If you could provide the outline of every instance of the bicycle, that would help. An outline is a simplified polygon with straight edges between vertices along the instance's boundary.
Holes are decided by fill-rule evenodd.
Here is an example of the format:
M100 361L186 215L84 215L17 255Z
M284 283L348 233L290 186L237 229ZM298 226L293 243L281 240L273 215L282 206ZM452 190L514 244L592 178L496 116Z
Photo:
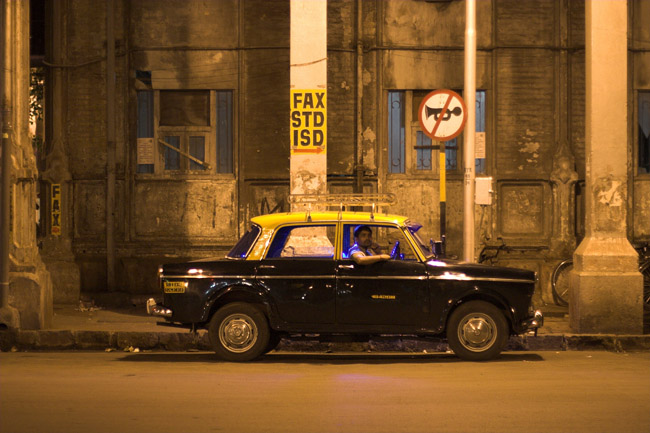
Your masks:
M506 245L505 241L500 236L496 239L501 243L494 245L485 244L478 256L478 263L489 262L490 266L496 262L499 255L504 250L507 254L518 252L523 253L532 251L539 252L548 249L548 247L544 246L517 245L513 246ZM494 251L494 253L488 255L488 251Z
M555 268L552 274L551 279L552 292L555 304L562 306L569 306L569 291L570 287L569 280L569 274L573 267L573 259L566 259L558 264ZM650 244L646 243L645 244L637 245L635 249L639 255L639 270L643 276L643 303L645 312L650 312Z
M478 258L478 263L480 264L489 261L490 265L494 264L498 256L501 251L509 251L510 247L507 246L504 241L501 237L496 239L502 243L498 245L485 245L480 252ZM488 251L496 251L492 254L488 256Z

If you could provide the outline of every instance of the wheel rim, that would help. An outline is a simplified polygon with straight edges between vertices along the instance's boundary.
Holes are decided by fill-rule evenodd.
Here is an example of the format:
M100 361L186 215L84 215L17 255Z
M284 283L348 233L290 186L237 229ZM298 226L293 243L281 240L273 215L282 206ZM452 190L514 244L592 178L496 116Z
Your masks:
M481 352L486 350L493 346L497 337L497 326L494 320L488 315L481 313L473 313L465 316L458 325L458 337L461 344L464 348L473 352Z
M244 314L232 314L224 319L221 323L219 329L219 339L224 348L233 353L242 353L252 349L258 338L258 329L252 318Z

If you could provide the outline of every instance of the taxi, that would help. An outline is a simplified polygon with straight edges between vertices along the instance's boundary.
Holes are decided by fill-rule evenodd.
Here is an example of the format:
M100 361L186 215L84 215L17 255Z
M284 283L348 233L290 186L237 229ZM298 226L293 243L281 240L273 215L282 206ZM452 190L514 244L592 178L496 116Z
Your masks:
M149 314L162 317L168 322L192 329L207 328L212 347L219 358L230 361L250 361L274 349L282 338L316 336L324 341L342 335L364 338L386 334L422 337L446 337L450 347L458 357L468 360L486 360L495 358L502 352L510 335L534 331L544 323L542 313L533 309L532 302L536 278L533 271L460 262L442 257L434 242L425 242L419 235L421 225L404 216L365 212L342 211L338 211L277 213L252 218L248 229L225 257L164 265L159 268L160 289L163 293L162 304L150 298L146 307ZM368 265L359 259L359 237L362 230L373 239L361 255L382 256Z

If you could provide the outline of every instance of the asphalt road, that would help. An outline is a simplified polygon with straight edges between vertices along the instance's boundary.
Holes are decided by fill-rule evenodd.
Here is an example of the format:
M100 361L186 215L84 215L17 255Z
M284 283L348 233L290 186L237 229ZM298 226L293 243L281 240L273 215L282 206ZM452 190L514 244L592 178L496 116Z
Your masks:
M571 352L505 353L499 360L485 363L463 362L448 354L272 354L247 365L217 362L210 353L122 352L0 353L0 432L112 432L374 432L650 432L650 353Z

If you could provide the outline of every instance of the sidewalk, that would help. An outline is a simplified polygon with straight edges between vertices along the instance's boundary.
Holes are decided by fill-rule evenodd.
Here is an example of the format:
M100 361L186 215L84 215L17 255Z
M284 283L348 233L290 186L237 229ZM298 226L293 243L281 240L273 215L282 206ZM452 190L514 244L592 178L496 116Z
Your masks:
M1 351L20 350L123 350L127 351L158 350L180 351L211 350L206 330L193 333L183 328L156 325L163 319L146 315L144 305L109 308L102 308L80 303L80 305L54 305L53 329L36 330L0 331L0 347ZM629 351L650 350L650 335L571 334L569 327L567 307L547 305L541 308L545 316L545 326L540 328L537 337L530 335L511 337L506 350L513 351L523 350L534 351L594 350ZM443 352L448 350L446 342L441 339L420 340L407 337L382 336L367 342L320 342L312 340L283 340L276 350L307 352L337 352L341 351L364 352L382 351L419 352Z

